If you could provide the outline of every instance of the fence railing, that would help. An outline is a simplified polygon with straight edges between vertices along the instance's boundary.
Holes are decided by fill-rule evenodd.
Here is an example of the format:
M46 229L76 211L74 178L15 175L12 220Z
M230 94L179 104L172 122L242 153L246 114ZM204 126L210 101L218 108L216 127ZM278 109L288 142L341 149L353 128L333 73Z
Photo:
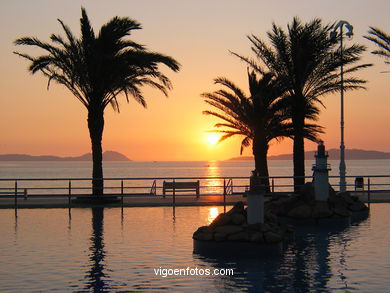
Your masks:
M200 181L199 187L201 195L227 195L244 193L248 189L249 183L249 177L239 177L178 177L140 178L104 178L104 193L107 194L131 196L158 196L163 194L163 181L182 182ZM22 197L37 196L69 196L86 195L91 194L92 184L92 178L0 178L0 198L12 196ZM347 191L390 192L390 175L363 175L361 176L346 176L347 180ZM269 178L270 190L273 192L293 192L294 188L293 182L294 176L273 176ZM339 190L339 176L329 176L329 181L335 190ZM312 181L312 176L305 176L306 181ZM179 188L175 191L181 194ZM192 195L187 193L185 195Z

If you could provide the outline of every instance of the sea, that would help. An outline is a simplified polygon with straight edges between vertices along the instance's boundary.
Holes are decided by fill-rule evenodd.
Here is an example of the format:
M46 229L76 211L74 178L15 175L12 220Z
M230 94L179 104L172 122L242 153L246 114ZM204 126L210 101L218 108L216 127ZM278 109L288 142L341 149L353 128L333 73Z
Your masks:
M129 178L124 183L124 188L129 192L148 192L156 179L157 188L162 187L162 180L171 180L175 178L184 178L196 180L200 178L201 182L202 193L220 193L224 184L222 178L243 177L233 179L236 189L243 190L248 184L249 177L254 167L254 161L177 161L173 162L165 161L152 161L144 162L131 161L127 162L103 162L105 187L112 188L112 193L119 192L120 186L119 178ZM30 188L32 193L64 193L68 185L68 179L73 179L72 184L73 188L79 188L79 193L83 193L83 188L90 188L90 180L92 172L92 162L57 162L51 161L33 162L29 161L7 162L2 161L0 165L0 188L14 188L14 179L63 179L55 181L51 180L20 181L18 188ZM390 160L350 160L346 162L347 168L347 179L348 189L354 189L355 177L364 177L366 185L370 175L371 190L390 189L390 172ZM280 177L291 177L293 173L293 165L291 160L269 160L269 176ZM287 191L292 189L292 178L274 178L275 191ZM338 189L338 175L339 161L330 160L330 183ZM311 176L314 160L306 160L306 176ZM33 190L40 187L59 188L58 190Z

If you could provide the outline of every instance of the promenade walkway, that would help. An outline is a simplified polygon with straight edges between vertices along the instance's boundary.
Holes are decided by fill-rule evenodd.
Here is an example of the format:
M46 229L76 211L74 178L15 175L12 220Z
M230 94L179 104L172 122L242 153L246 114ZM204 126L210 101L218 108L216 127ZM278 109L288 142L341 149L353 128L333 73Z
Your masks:
M228 205L232 205L238 201L242 201L246 202L246 198L241 195L227 195L225 204L223 195L212 195L202 195L198 198L194 195L176 195L174 204L171 195L164 197L159 195L155 196L125 196L123 202L123 207L142 207L165 206L193 206ZM25 199L22 197L18 197L17 204L17 208L69 208L69 202L66 196L32 196ZM371 203L390 202L390 192L371 192ZM13 197L0 197L0 209L15 208L15 201ZM71 208L75 208L96 206L96 205L76 203L72 202L71 204ZM358 196L363 202L367 202L367 192L363 192L352 193ZM115 203L107 203L103 205L106 207L121 207L122 203L120 201Z
M18 198L17 204L18 208L69 208L68 197L50 196L34 196L26 199ZM166 196L164 199L163 196L133 196L129 197L124 197L123 203L123 207L142 207L165 206L173 206L173 200L172 196ZM223 195L202 195L198 198L194 195L176 195L175 200L175 206L201 206L220 205L224 205L224 199ZM0 198L0 209L15 208L15 200L11 197L6 198ZM241 195L230 195L226 197L226 205L232 205L238 201L246 201L246 198ZM77 203L72 202L70 207L75 208L97 206L92 204ZM120 201L115 203L105 203L104 207L121 207L122 203Z

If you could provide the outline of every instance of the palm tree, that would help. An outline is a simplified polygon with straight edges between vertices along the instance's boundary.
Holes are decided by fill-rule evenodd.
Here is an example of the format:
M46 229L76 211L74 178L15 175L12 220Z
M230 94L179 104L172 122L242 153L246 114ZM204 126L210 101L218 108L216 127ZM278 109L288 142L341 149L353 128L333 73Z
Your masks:
M258 78L257 74L253 71L248 74L250 97L246 96L243 91L232 82L225 78L217 78L213 81L225 88L211 93L204 93L202 95L207 103L217 110L207 110L202 113L213 116L222 120L224 122L215 124L216 128L225 128L215 132L224 133L219 142L234 136L242 136L240 154L242 154L244 148L252 145L252 151L255 161L255 171L262 178L262 182L267 188L269 185L269 174L267 160L267 155L269 147L269 143L274 139L279 141L285 137L292 137L293 131L292 124L289 120L288 110L284 99L282 99L284 93L277 81L272 73L267 73ZM322 132L321 127L314 124L306 124L305 129L305 137L313 141L317 141L317 134ZM308 115L308 119L315 120L317 116L316 108Z
M141 86L148 85L158 89L166 95L171 86L170 80L159 71L159 64L163 64L175 72L179 70L179 64L171 57L158 53L148 51L145 47L127 38L133 30L141 29L141 25L136 21L126 17L115 17L102 26L96 37L86 12L82 7L82 16L80 20L81 28L81 36L77 39L66 25L60 19L59 21L66 35L65 39L55 33L50 36L51 43L46 43L32 37L25 37L15 40L15 45L26 45L40 48L46 51L45 55L35 57L17 52L15 53L31 61L29 69L30 73L42 72L48 79L48 87L52 80L63 85L86 107L88 114L88 125L92 146L93 168L92 192L94 196L103 194L102 143L102 137L104 126L104 111L109 103L119 113L118 97L124 94L128 103L130 95L145 108L147 104L141 91Z
M386 33L378 28L374 27L370 27L370 30L368 31L369 35L364 37L369 40L375 43L375 44L380 48L370 53L378 55L381 57L383 57L386 59L385 63L390 65L390 62L386 60L390 59L390 35Z
M279 80L288 93L286 99L290 105L293 128L293 140L294 185L296 191L305 183L304 148L304 131L306 123L305 118L308 112L318 103L322 104L320 98L327 94L338 92L340 88L340 80L337 72L342 62L345 69L344 90L361 89L366 81L349 75L372 64L353 65L358 61L365 47L355 44L349 47L343 48L343 59L340 58L340 49L335 47L336 41L328 36L332 30L332 25L323 25L321 19L315 19L304 25L296 16L287 28L287 32L274 23L271 31L267 33L270 41L270 46L264 41L254 35L247 36L252 44L252 50L255 54L256 59L249 58L233 53L246 63L254 70L262 74L266 70L272 72Z

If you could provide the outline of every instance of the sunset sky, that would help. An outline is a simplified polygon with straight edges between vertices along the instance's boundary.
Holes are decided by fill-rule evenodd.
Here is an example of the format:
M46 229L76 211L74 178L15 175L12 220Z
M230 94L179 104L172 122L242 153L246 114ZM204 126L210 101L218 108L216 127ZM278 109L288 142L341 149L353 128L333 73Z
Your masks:
M345 139L347 148L372 149L390 152L389 117L390 106L389 91L390 73L380 73L390 69L381 59L368 53L376 47L362 37L368 30L368 26L376 26L390 33L390 0L334 0L328 1L306 0L284 0L274 1L252 0L163 0L64 1L42 0L26 1L2 0L0 4L0 154L8 153L45 154L69 156L90 152L90 143L86 120L86 110L77 99L63 87L55 84L47 91L47 80L40 74L31 75L27 72L28 62L11 53L16 50L38 54L43 52L14 46L13 41L20 36L35 36L47 42L51 33L62 33L57 17L69 25L75 35L79 35L80 6L85 7L96 31L113 16L127 16L140 22L144 29L133 32L132 39L147 46L151 50L172 56L183 65L179 73L165 71L173 83L174 88L166 99L159 91L145 88L144 93L149 106L145 110L133 100L128 104L122 98L120 114L115 113L109 106L106 110L103 149L121 152L133 160L222 160L239 155L240 139L233 139L213 146L207 138L207 130L212 130L216 120L201 113L208 108L199 94L218 89L213 83L214 78L224 76L235 82L247 92L246 66L228 51L232 51L251 57L250 44L245 36L252 33L264 39L273 22L284 27L297 15L305 22L319 16L326 23L332 23L342 19L349 21L354 27L354 36L347 44L360 43L368 47L362 62L374 63L374 66L359 73L359 77L368 80L367 91L347 92L345 96ZM327 109L322 109L320 124L326 127L326 134L322 136L327 148L339 148L339 135L340 99L338 94L322 98ZM292 152L292 141L286 140L281 143L272 143L269 155ZM314 149L314 144L306 143L306 150Z

